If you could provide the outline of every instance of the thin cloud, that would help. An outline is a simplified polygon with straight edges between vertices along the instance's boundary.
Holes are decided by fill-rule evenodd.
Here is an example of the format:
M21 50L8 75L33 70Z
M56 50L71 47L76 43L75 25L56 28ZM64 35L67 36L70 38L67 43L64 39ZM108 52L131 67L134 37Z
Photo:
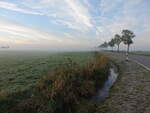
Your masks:
M1 8L5 9L19 12L28 14L39 15L44 15L41 13L32 11L20 8L15 4L8 2L0 1L0 8Z
M63 1L57 0L38 0L38 2L32 1L28 1L28 0L23 2L24 5L30 8L38 10L44 14L50 17L51 19L51 17L55 18L55 23L62 25L64 25L68 27L69 28L76 30L81 30L86 31L92 28L93 26L91 20L91 16L88 10L88 7L82 3L81 4L80 0L61 0Z
M70 34L66 33L65 33L60 36L57 34L50 32L46 32L39 29L37 29L21 25L13 23L9 21L1 20L0 18L0 37L1 45L4 42L10 43L14 42L15 44L19 44L19 42L24 45L24 44L28 45L27 44L39 45L42 46L49 45L49 47L57 47L59 45L61 47L76 46L81 47L79 46L85 47L90 45L91 44L87 41L81 40L77 40L71 37Z
M115 1L109 0L52 0L18 0L15 2L10 1L8 2L0 1L0 8L21 13L31 14L29 15L25 15L25 18L33 17L31 19L23 20L24 21L19 20L24 26L16 24L6 24L0 23L0 35L4 34L12 38L17 39L25 40L29 42L33 41L33 43L40 43L53 45L60 46L66 46L64 45L73 46L82 46L80 45L89 46L93 46L104 42L102 41L108 41L112 38L115 33L120 33L122 29L129 29L135 32L136 34L135 46L141 45L140 41L145 42L150 34L149 32L150 28L150 21L148 20L150 17L150 12L149 8L150 2L141 0L113 0ZM35 27L33 28L25 26L26 24ZM41 18L41 23L43 20L45 24L38 23ZM4 13L3 11L1 15L7 15L8 18L10 16ZM36 15L38 21L37 22L34 15ZM46 21L48 25L45 25ZM42 28L40 29L34 29L36 28ZM50 31L53 30L53 32Z

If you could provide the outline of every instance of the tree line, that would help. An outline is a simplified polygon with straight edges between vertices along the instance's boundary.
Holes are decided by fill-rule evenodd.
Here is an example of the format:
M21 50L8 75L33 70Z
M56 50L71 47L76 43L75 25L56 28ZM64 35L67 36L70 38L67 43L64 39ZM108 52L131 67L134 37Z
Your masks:
M120 47L119 49L121 43L123 42L126 46L127 44L127 53L129 53L129 49L131 44L133 44L133 39L135 36L135 35L131 30L125 29L123 31L122 29L121 35L117 34L115 34L113 38L108 42L105 41L104 43L99 46L99 48L104 48L111 47L113 52L113 48L114 48L116 44L117 48L118 53L119 51Z

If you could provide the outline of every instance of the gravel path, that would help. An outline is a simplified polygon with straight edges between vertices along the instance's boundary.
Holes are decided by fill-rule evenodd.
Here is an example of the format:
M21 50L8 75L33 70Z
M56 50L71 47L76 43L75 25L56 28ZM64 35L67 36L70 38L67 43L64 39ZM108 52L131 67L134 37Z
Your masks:
M150 72L145 69L139 65L138 65L134 62L128 62L124 61L124 57L118 57L117 54L112 56L116 59L117 63L119 64L121 69L121 73L117 81L111 90L109 98L103 103L100 105L99 106L97 110L98 112L96 113L150 113Z

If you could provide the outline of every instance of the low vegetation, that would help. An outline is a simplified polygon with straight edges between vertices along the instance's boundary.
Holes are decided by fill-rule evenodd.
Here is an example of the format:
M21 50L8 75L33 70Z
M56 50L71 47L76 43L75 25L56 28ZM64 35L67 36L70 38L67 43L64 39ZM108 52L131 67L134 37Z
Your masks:
M1 93L0 96L0 106L1 112L8 113L91 113L95 112L95 106L91 99L95 94L98 88L100 88L104 82L107 78L109 71L109 58L101 54L97 53L95 53L95 55L93 59L86 63L82 66L74 62L70 59L68 59L69 64L59 67L56 71L52 71L47 74L47 75L42 77L33 87L27 90L23 91L18 91L14 93L9 94L5 93Z

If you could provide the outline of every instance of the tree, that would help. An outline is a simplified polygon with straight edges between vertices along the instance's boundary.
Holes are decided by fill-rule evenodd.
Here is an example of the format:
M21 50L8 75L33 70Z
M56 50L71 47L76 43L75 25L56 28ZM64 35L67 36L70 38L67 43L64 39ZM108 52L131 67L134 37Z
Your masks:
M122 39L120 35L118 34L117 33L114 37L115 43L117 46L118 47L117 51L119 52L119 48L120 44L122 41Z
M126 30L122 30L122 41L123 41L126 46L127 44L127 53L129 53L129 49L130 45L134 42L132 40L135 36L135 35L132 31L125 29Z
M115 45L115 40L114 39L110 39L112 40L108 43L111 48L112 46L112 50L113 52L113 48Z
M106 41L98 47L102 48L107 48L108 47L108 43Z

